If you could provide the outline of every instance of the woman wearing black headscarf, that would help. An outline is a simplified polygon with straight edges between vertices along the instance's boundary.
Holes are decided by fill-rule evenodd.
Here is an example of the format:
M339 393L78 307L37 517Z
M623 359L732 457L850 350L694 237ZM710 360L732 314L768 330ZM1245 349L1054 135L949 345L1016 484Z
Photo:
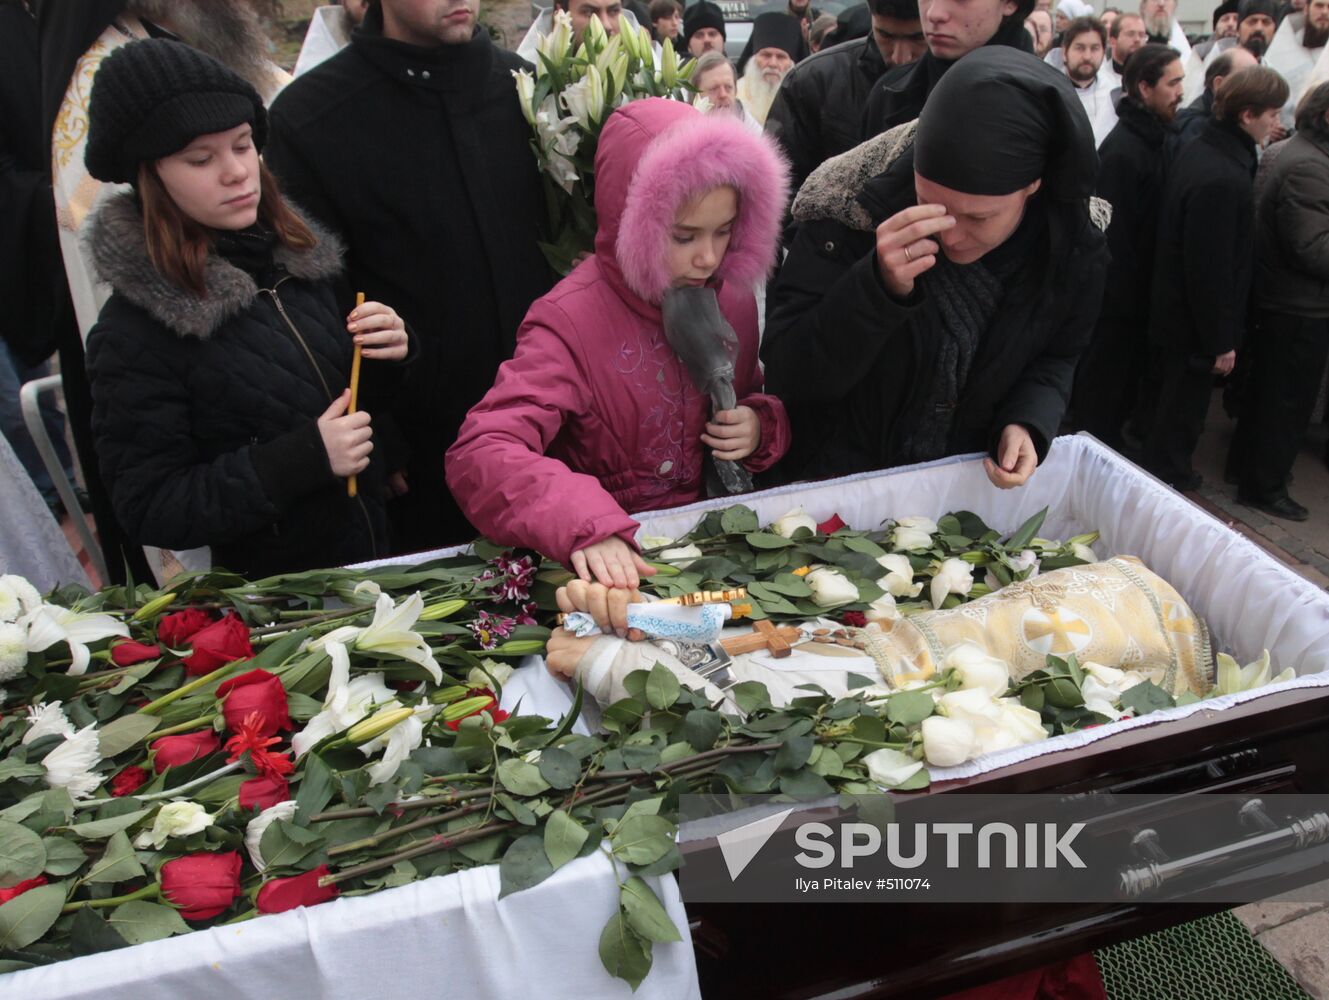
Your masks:
M788 257L769 296L763 356L768 390L786 402L793 428L793 444L783 469L788 478L818 478L923 461L971 451L988 452L987 475L1002 489L1022 485L1045 456L1064 413L1077 360L1093 329L1101 300L1108 258L1103 234L1090 216L1097 161L1091 127L1066 77L1034 57L1008 48L988 47L962 58L933 91L918 122L900 126L823 165L805 182L793 209L796 231Z

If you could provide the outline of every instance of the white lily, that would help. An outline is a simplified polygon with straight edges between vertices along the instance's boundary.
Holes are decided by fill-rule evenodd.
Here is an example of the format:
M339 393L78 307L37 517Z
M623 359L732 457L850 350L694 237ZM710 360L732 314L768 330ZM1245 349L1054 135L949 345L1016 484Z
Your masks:
M79 612L53 605L43 604L23 617L19 624L27 629L27 649L29 653L40 652L62 641L67 643L73 660L67 672L71 676L80 676L86 671L90 658L89 643L114 636L128 637L129 631L125 623L107 614Z
M0 626L0 683L12 680L22 675L28 657L27 644L27 634L24 628L13 622L2 622Z
M1031 549L1026 549L1021 551L1019 555L1010 559L1010 566L1017 573L1030 572L1023 579L1032 579L1038 576L1040 571L1040 562L1037 553Z
M64 714L61 701L41 702L28 708L28 720L31 725L21 740L21 745L27 745L45 736L58 735L67 738L75 733L75 729Z
M961 688L966 689L977 688L985 691L993 697L998 698L1005 694L1009 687L1010 679L1009 666L1003 661L989 655L974 642L963 642L947 653L943 662L943 669L954 669L961 680Z
M481 662L482 667L475 667L471 669L467 676L466 682L469 687L489 687L494 684L505 685L514 671L514 667L486 657Z
M657 556L662 561L673 563L677 563L680 569L687 569L696 560L702 558L703 553L695 543L666 549Z
M923 762L918 761L898 750L890 748L881 748L863 757L862 762L866 765L869 777L882 788L895 788L903 783L924 767Z
M402 763L412 751L421 745L425 724L444 707L426 703L417 707L412 715L400 722L385 733L359 746L360 751L368 757L383 749L383 758L366 768L372 786L392 779Z
M820 607L829 608L857 601L860 597L858 589L850 580L837 570L824 566L813 569L804 579L812 592L812 601Z
M64 741L46 754L42 761L46 771L45 780L51 788L65 788L73 799L82 799L91 796L101 785L102 775L94 770L101 759L96 725L92 724L66 737Z
M287 799L263 810L247 824L244 839L246 849L257 871L263 872L267 866L260 850L262 835L272 823L278 820L289 821L294 818L296 811L296 801Z
M1271 678L1271 669L1270 654L1266 648L1259 659L1243 667L1239 666L1236 660L1226 653L1217 653L1217 694L1224 695L1257 689L1267 684L1291 680L1296 676L1293 668L1288 668Z
M292 737L292 748L298 758L326 737L344 731L383 705L396 704L396 694L385 684L383 673L375 672L360 674L351 680L348 650L341 642L326 643L331 662L328 691L322 711L309 720L304 729Z
M528 70L515 70L511 72L515 81L519 99L519 105L523 115L531 126L535 126L534 107L535 79Z
M593 130L603 112L602 78L595 66L591 64L585 77L564 89L560 97L561 105L582 130L589 132Z
M793 538L797 529L806 528L810 533L815 534L817 526L816 520L807 513L803 507L799 506L776 519L771 525L771 530L782 537Z
M39 592L25 579L19 575L7 574L0 577L0 622L11 622L23 615L32 612L42 604Z
M198 803L188 800L165 803L159 809L149 836L150 843L158 850L162 849L171 837L182 838L205 830L215 818Z
M1072 547L1072 552L1075 557L1082 560L1087 563L1094 563L1098 561L1097 555L1089 545L1081 543L1075 543Z
M897 598L915 598L921 591L924 584L913 582L914 570L907 555L896 553L879 556L876 561L888 571L885 576L877 580L877 585Z
M973 585L972 566L959 558L948 558L939 564L930 585L930 597L934 609L939 609L947 596L951 594L967 595L971 590Z
M309 643L309 648L318 649L339 642L358 651L383 653L416 663L426 670L436 684L441 683L443 675L428 645L420 634L411 630L424 608L422 595L417 591L394 608L390 595L381 593L375 605L375 612L371 622L367 627L346 626L340 627Z
M571 18L566 11L555 9L552 16L553 28L537 45L538 51L544 54L554 66L561 65L566 58L572 45L573 32ZM541 75L543 75L543 67L541 67Z

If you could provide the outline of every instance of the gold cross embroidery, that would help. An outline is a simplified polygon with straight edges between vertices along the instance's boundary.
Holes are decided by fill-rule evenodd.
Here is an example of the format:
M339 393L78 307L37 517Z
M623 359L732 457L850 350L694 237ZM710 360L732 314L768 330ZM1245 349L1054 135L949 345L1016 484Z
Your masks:
M1054 654L1062 654L1074 652L1077 647L1070 638L1070 634L1091 635L1091 630L1083 620L1063 621L1060 610L1047 613L1048 623L1026 623L1025 628L1026 638L1031 644L1039 639L1049 636L1054 637L1049 651Z

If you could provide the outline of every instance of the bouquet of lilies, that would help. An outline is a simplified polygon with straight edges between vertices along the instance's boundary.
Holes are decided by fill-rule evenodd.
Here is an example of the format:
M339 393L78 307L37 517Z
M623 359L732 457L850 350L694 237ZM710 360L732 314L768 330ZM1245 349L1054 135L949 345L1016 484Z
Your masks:
M569 272L581 254L592 250L596 226L594 206L594 161L600 131L609 114L619 106L640 98L679 96L687 92L693 63L681 62L670 41L665 39L657 62L647 28L623 28L617 36L608 36L598 18L591 18L580 42L574 39L571 19L565 11L554 10L553 30L539 42L536 72L514 71L521 109L533 131L532 146L545 179L553 242L542 246L548 260L561 275Z

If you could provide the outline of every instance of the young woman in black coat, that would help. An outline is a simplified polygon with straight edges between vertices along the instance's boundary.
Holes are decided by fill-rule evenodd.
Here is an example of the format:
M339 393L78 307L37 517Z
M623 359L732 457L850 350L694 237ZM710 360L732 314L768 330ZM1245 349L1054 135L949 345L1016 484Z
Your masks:
M986 452L989 479L1002 489L1022 485L1044 458L1065 411L1077 359L1099 314L1108 258L1102 232L1089 215L1097 161L1090 124L1067 79L1033 56L1005 47L985 47L960 59L934 89L919 121L892 130L821 166L804 185L792 210L797 232L769 298L763 350L767 390L786 403L794 439L783 470L788 478L819 478L907 464L973 451Z
M369 412L347 413L354 345L362 345L368 395L387 362L405 361L410 341L400 317L385 304L367 302L346 315L339 244L284 202L258 156L267 128L261 98L245 81L205 55L180 43L157 39L131 43L106 58L93 83L86 161L91 175L107 182L131 181L134 191L114 196L99 207L89 226L88 249L102 279L114 289L86 343L98 456L119 520L138 543L178 549L211 546L213 564L253 577L368 559L387 551L380 482L370 458L374 443ZM350 476L359 477L357 496L347 495Z

